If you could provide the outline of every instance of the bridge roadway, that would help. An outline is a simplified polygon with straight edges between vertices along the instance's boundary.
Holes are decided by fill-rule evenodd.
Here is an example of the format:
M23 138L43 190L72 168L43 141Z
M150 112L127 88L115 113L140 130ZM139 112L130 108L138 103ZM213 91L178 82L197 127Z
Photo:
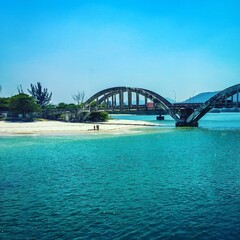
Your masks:
M240 88L240 84L237 84L221 91L203 103L170 103L168 100L157 93L147 89L127 87L117 87L105 89L95 94L84 103L85 109L89 109L91 111L97 111L104 110L113 113L124 113L147 114L158 114L160 119L162 118L161 114L169 114L176 122L177 127L187 126L196 127L198 126L198 121L213 108L239 108L240 106L239 96ZM140 97L144 99L144 104L140 103Z

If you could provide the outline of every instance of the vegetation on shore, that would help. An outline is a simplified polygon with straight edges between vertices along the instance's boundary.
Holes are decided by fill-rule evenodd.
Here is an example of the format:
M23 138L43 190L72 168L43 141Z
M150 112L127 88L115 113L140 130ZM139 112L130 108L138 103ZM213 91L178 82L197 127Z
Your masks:
M108 112L90 112L84 109L84 101L85 95L84 91L80 92L79 90L76 94L72 95L72 97L76 104L72 103L69 104L62 102L56 105L51 103L52 92L48 92L48 89L42 87L41 83L38 82L36 85L31 84L30 89L27 89L29 94L25 93L21 85L17 87L18 94L10 97L0 97L0 119L11 120L15 120L32 121L39 118L55 120L68 121L75 122L90 121L94 122L101 121L108 121ZM0 95L1 93L2 87L0 84Z

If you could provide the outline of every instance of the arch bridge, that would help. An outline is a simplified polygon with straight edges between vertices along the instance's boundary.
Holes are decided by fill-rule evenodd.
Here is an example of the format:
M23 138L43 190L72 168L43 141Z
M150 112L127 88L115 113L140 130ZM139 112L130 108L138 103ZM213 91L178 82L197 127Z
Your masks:
M113 113L155 114L159 115L158 119L164 119L161 114L169 114L176 122L176 127L185 126L198 126L198 121L213 108L227 108L240 107L239 98L240 84L236 84L219 92L204 103L170 103L166 98L155 92L147 89L128 87L115 87L102 90L92 96L84 103L85 109L89 109L91 111L100 111L104 110Z

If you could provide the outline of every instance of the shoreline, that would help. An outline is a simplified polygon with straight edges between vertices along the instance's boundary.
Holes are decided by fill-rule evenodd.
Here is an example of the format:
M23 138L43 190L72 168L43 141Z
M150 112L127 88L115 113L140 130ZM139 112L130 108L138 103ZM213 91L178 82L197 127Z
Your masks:
M92 134L110 134L108 135L115 134L113 135L137 133L134 130L141 128L142 129L148 129L154 127L160 126L160 124L151 124L150 122L138 120L122 120L114 119L107 122L85 123L74 123L54 121L48 121L26 122L12 122L0 121L0 136L17 136L52 135L69 135ZM94 130L94 126L99 125L99 130Z

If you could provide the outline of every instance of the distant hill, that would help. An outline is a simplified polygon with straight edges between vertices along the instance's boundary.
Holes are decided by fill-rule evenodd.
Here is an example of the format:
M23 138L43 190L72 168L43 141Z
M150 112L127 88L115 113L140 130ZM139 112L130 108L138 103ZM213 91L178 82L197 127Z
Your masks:
M215 95L216 94L219 92L217 91L213 92L207 92L201 93L184 101L182 102L185 103L201 103L205 102Z

